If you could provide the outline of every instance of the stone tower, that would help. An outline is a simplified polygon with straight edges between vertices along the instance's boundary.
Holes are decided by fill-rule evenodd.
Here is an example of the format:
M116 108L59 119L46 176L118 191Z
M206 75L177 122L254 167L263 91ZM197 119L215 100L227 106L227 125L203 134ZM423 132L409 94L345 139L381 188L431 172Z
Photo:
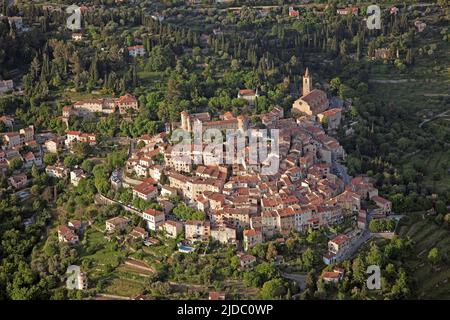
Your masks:
M185 130L190 132L191 130L191 126L189 114L185 111L184 111L182 112L181 113L181 128Z
M312 79L309 73L309 69L307 67L306 70L304 77L303 75L303 79L302 96L306 96L308 94L312 91Z
M238 126L238 130L242 132L243 133L247 130L247 126L246 119L243 115L241 115L237 117Z

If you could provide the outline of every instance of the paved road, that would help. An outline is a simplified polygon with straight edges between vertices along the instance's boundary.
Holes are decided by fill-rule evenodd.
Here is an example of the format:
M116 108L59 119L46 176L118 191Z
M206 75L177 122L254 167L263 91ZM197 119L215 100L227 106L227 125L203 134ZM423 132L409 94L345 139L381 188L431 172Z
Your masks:
M105 141L110 142L112 142L119 145L129 145L131 140L133 140L132 138L126 137L105 137Z
M122 181L132 186L136 186L142 183L142 181L140 180L134 179L127 176L123 170L124 169L121 169L120 176L122 180Z
M357 240L353 242L343 255L340 256L339 261L342 261L347 259L354 255L359 248L366 242L371 239L374 235L370 232L368 227L372 218L371 213L372 212L368 212L367 217L366 227L365 229ZM400 219L404 217L404 215L399 214L397 215L392 215L387 218L390 219L395 219L397 226Z
M369 79L369 83L373 83L388 84L395 84L412 82L416 82L418 80L414 79Z
M131 300L131 298L129 297L115 295L107 294L97 294L95 298L97 300Z
M290 273L280 272L281 276L287 279L292 280L297 282L301 291L305 289L306 287L306 277L308 277L304 274L300 274Z
M310 3L308 4L296 4L295 7L298 8L303 8L314 7L323 9L325 8L327 4ZM282 5L266 5L264 6L250 6L254 9L268 10L272 9L276 9L284 6ZM241 10L244 6L234 6L236 7L231 7L217 10L221 12L230 10L231 11L237 11Z
M339 262L347 259L354 255L360 247L372 237L372 235L366 228L357 240L353 242L352 243L346 251L342 254L338 260L339 260Z
M112 204L116 204L120 206L125 210L135 214L141 217L142 217L143 213L138 210L136 210L126 205L112 199L106 197L98 193L94 196L94 202L98 204L103 204L103 205L107 204L108 205Z

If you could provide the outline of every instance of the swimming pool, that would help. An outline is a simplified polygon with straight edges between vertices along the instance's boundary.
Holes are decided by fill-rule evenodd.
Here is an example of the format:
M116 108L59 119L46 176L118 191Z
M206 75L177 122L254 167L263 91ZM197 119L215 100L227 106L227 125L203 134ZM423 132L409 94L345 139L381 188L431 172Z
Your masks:
M178 251L184 253L190 253L195 251L195 248L188 246L179 244L178 247Z

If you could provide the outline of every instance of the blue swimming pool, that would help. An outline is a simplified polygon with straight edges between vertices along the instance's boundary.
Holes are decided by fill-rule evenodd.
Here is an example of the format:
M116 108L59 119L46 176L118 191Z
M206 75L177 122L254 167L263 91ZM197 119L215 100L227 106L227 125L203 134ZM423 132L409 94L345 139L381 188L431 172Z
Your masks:
M178 251L184 253L190 253L195 251L195 248L189 246L183 245L178 245Z

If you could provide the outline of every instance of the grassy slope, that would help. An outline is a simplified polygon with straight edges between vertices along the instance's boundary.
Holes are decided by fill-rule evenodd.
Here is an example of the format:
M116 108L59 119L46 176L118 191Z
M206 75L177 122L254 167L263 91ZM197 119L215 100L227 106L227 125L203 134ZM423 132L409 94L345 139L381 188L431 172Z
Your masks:
M106 240L101 232L89 228L86 235L87 241L88 242L87 247L94 247L99 249L90 254L85 251L84 248L81 254L81 260L89 259L93 261L91 268L88 271L90 281L95 284L99 279L106 281L106 287L103 293L131 297L136 296L142 292L145 278L130 268L126 268L121 266L117 268L112 272L106 273L106 265L117 265L120 258L124 256L123 251L119 250L116 250L113 243Z

